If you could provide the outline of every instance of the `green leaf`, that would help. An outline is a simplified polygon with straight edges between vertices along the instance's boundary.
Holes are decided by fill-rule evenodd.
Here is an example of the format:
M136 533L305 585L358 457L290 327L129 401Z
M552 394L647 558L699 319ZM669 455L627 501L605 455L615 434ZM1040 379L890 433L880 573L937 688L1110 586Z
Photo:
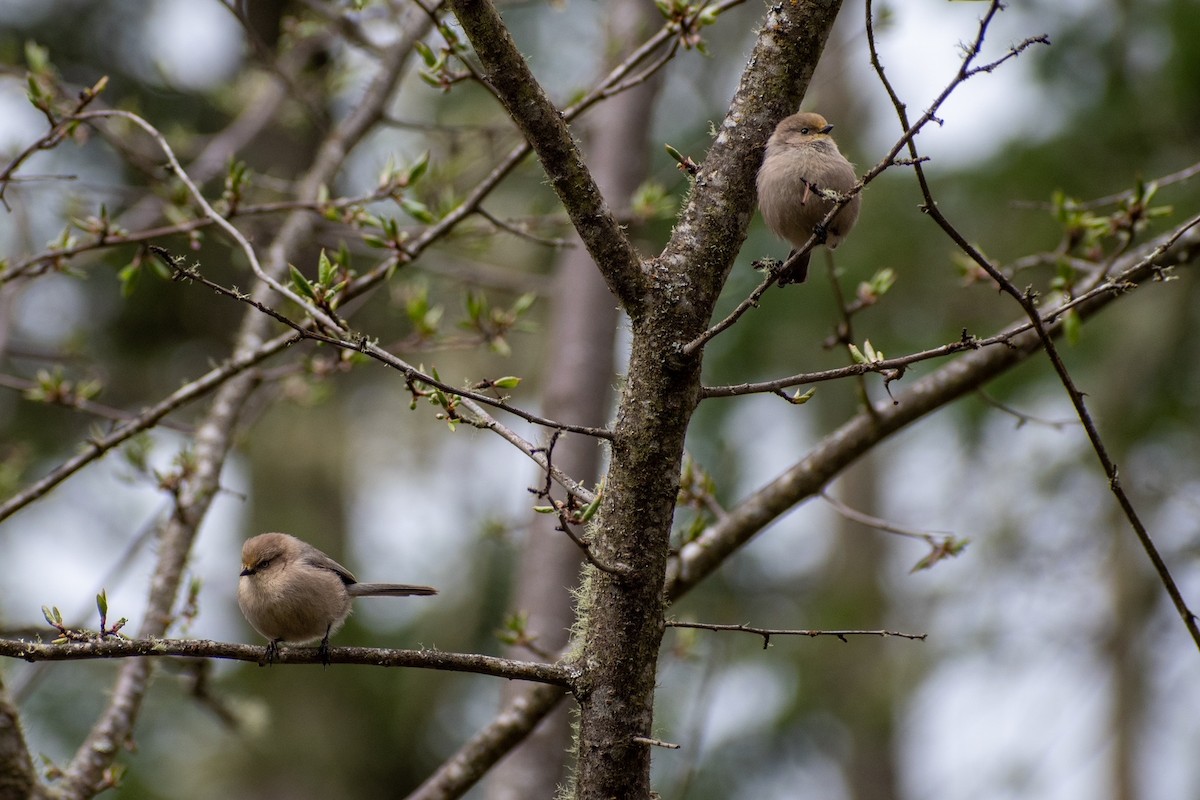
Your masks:
M414 41L414 46L417 51L426 65L431 68L435 66L438 60L437 56L433 50L428 44L421 40Z
M482 320L486 317L488 309L488 305L485 295L468 289L465 296L465 304L468 317L474 322L478 322Z
M489 339L488 344L489 349L498 355L505 357L511 356L512 349L507 340L502 336L495 336Z
M135 290L141 273L140 265L131 263L120 269L117 276L121 287L121 294L123 298L129 298Z
M407 170L407 185L415 184L426 172L429 164L429 151L425 151Z
M311 284L305 276L293 265L289 263L289 270L293 287L301 294L312 300L316 299L314 290Z
M606 483L603 478L597 486L594 499L583 511L580 516L580 520L585 523L590 521L598 510L602 502Z
M31 40L25 42L24 51L26 63L30 72L39 73L46 71L50 64L48 48Z
M537 294L533 292L528 292L520 296L513 304L511 308L512 313L516 316L520 316L530 309L537 299Z
M1082 330L1082 321L1079 315L1075 309L1070 309L1063 315L1063 327L1064 335L1069 345L1074 346L1080 342Z
M327 255L326 251L322 248L319 256L318 279L319 286L327 287L331 286L336 275L336 268Z
M400 204L404 211L416 220L423 223L430 224L434 223L436 219L433 213L424 204L406 197L400 199Z
M494 387L504 389L512 389L517 387L521 383L521 378L516 376L505 376L491 382Z
M106 590L102 589L96 596L97 608L100 615L103 618L107 617L108 611L108 604L106 594Z

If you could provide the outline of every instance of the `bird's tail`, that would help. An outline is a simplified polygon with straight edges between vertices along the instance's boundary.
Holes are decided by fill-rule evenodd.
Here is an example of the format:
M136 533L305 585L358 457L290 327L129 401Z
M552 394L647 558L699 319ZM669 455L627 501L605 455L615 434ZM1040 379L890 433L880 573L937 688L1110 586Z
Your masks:
M352 596L425 596L437 594L437 590L427 586L379 583L354 583L347 586L347 592Z

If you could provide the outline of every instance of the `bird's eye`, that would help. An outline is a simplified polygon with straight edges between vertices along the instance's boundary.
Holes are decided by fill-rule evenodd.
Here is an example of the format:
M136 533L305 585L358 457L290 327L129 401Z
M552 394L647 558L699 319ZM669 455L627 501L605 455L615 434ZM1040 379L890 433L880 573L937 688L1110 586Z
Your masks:
M271 564L271 559L261 560L256 566L255 569L258 570L263 570L267 568Z
M810 133L810 129L808 127L804 127L800 129L802 134L806 135Z

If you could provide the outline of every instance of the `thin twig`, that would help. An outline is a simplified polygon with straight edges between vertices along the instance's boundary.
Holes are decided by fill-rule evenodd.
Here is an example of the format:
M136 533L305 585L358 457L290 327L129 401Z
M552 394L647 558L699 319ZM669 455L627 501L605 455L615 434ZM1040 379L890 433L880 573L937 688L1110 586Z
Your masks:
M150 123L138 115L122 110L102 110L81 113L74 117L80 120L87 120L95 118L115 117L127 120L141 128L153 138L166 157L172 171L186 187L194 200L208 218L229 236L243 253L256 277L280 294L295 303L319 323L333 330L341 330L340 326L327 314L282 284L264 270L253 247L240 231L212 207L199 189L192 181L176 157L165 137Z
M1019 410L994 398L981 388L976 393L985 403L1017 419L1017 428L1021 427L1027 423L1032 423L1049 427L1059 430L1079 424L1079 420L1075 418L1066 420L1054 420L1038 417Z
M675 621L668 620L664 623L669 627L699 629L720 632L743 632L755 634L763 638L763 650L768 649L771 636L800 636L812 638L827 636L835 637L844 642L851 636L872 636L885 638L892 637L922 641L926 640L928 634L916 634L886 630L831 630L809 629L777 629L756 627L743 624L723 624Z
M901 536L917 539L931 545L936 545L940 539L955 538L955 534L950 532L932 531L927 531L905 527L854 509L829 495L827 491L822 490L819 494L822 499L842 517L874 529Z
M501 399L468 389L455 387L419 370L376 344L340 325L335 329L340 335L315 330L308 324L295 321L271 307L243 293L207 279L195 269L182 266L179 259L171 255L164 247L151 246L150 250L172 269L177 279L198 283L223 295L249 305L295 331L300 337L326 343L345 350L363 353L380 362L401 372L408 384L422 383L450 394L511 413L531 423L575 433L612 440L612 433L605 429L570 424L547 419L513 406Z

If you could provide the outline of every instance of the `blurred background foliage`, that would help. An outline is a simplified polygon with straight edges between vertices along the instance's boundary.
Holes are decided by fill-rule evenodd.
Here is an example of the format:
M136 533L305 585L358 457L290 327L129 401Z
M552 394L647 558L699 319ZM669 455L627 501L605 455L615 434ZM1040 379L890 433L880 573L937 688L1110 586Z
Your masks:
M657 787L664 798L1130 798L1198 795L1195 654L1111 499L1058 381L1037 357L988 389L894 437L829 490L850 507L903 526L971 539L963 556L911 574L925 545L851 522L818 499L780 520L673 610L678 618L785 628L887 628L931 633L927 642L785 638L668 631L657 717L660 735L684 748L656 756ZM288 530L331 552L363 578L435 583L444 592L435 602L359 608L340 643L499 652L518 545L530 524L535 471L502 444L470 429L447 430L424 404L414 413L399 375L313 347L274 360L193 566L203 583L193 635L255 642L233 606L238 541L262 530ZM1190 0L1034 0L1005 9L987 42L991 59L1024 37L1047 32L1052 43L967 83L944 112L945 125L919 140L941 209L987 254L1005 264L1058 247L1065 233L1050 204L1056 192L1081 201L1117 194L1200 161L1200 16ZM343 13L384 44L391 37L386 3L251 2L248 31L217 0L10 0L0 12L0 148L5 161L43 132L24 95L31 42L70 86L110 78L102 102L142 114L193 156L251 106L280 53L305 64L265 134L240 150L254 203L269 202L310 160L319 137L361 92L371 49L323 35ZM499 702L496 681L463 675L351 668L271 669L163 664L117 796L131 798L402 797L488 718ZM129 244L91 252L35 280L12 281L0 289L5 390L0 396L0 476L6 494L71 455L97 419L25 398L19 384L45 374L103 385L97 402L135 412L222 359L243 310L223 297L153 276L119 277L137 253ZM1135 498L1189 598L1196 598L1200 470L1197 460L1197 280L1188 271L1129 296L1086 326L1066 355ZM452 382L521 375L517 401L535 406L544 370L588 367L545 363L546 288L557 251L474 218L354 309L355 326ZM129 546L163 508L157 489L137 460L109 455L100 478L80 477L0 526L0 626L12 633L38 628L42 603L81 613L102 584L117 615L137 616L148 560ZM960 270L950 242L920 213L916 182L899 167L869 186L857 234L837 254L837 278L847 295L881 268L895 270L895 287L854 321L854 340L896 355L995 330L1019 317L1018 308ZM354 155L331 196L368 194L389 162L402 169L429 152L428 172L405 196L439 215L464 196L518 140L495 102L468 81L443 94L411 69L386 121ZM0 236L9 266L42 250L74 219L129 211L147 194L170 199L177 191L142 137L92 134L31 161L27 172L77 177L9 185ZM781 471L856 410L862 385L824 383L805 407L766 397L708 401L697 415L688 449L726 508ZM704 30L707 53L679 52L647 133L653 185L677 202L688 188L661 144L700 159L742 67L763 8L747 2ZM844 349L822 346L839 323L822 252L806 286L777 292L707 348L706 384L741 382L846 364ZM841 147L864 171L885 153L900 127L869 66L861 4L847 2L805 104L833 120ZM949 81L985 3L877 2L883 57L913 115ZM538 75L564 104L600 74L603 2L509 3L505 16ZM95 716L113 664L1 665L37 751L64 761ZM535 163L525 162L484 206L548 240L567 236L564 218ZM161 241L223 283L246 282L247 269L221 238L202 231ZM314 247L296 266L313 276L319 250L347 249L347 265L367 270L377 256L347 225L313 216ZM783 251L756 220L717 314L722 315L759 282L750 262ZM1173 210L1138 232L1138 241L1179 224L1200 209L1200 181L1161 185L1151 203ZM629 224L644 254L656 254L671 230L671 203ZM183 434L155 434L145 464L168 470L196 411L187 407L171 417ZM531 293L538 299L501 332L480 323ZM253 241L266 242L279 215L258 214L244 224ZM1016 279L1046 292L1055 272L1037 265ZM210 198L221 194L224 167L205 183ZM681 540L695 512L681 512Z

